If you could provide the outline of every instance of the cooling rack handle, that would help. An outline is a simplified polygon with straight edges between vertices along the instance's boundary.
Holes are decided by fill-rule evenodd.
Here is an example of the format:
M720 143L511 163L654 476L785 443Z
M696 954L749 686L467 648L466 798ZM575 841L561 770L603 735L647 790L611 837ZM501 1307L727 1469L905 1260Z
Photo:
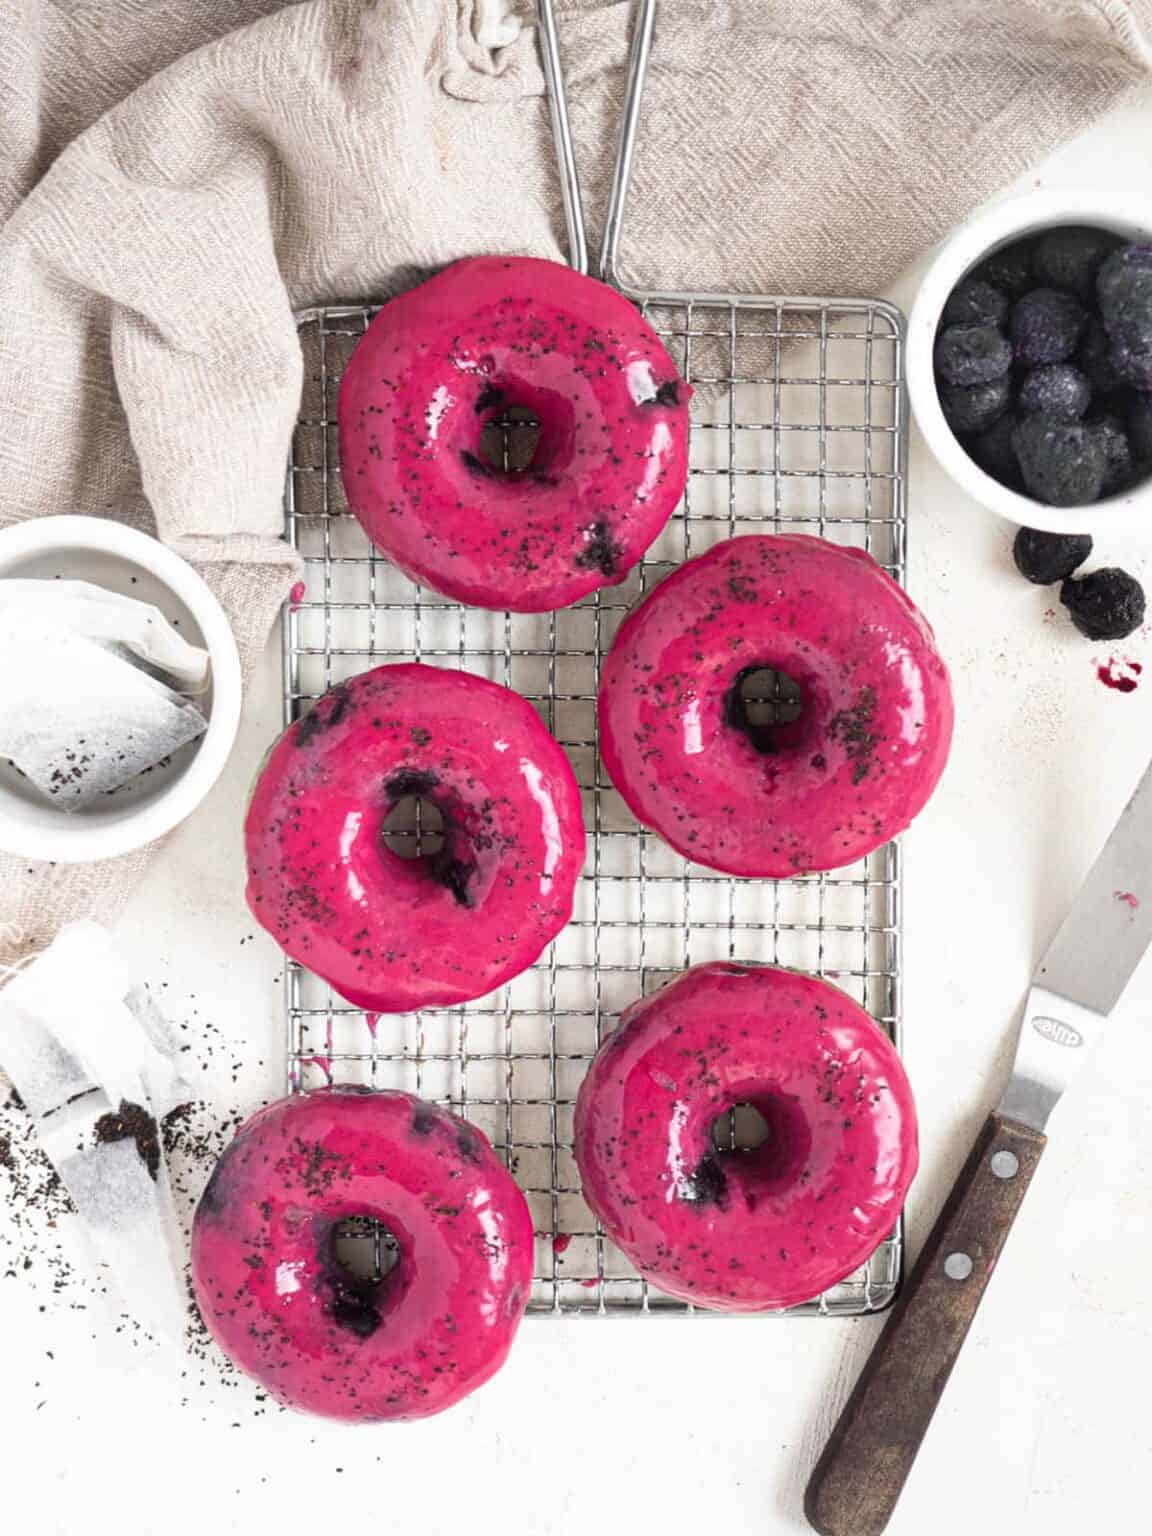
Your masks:
M882 1334L860 1376L808 1484L804 1511L820 1536L879 1536L891 1517L1047 1141L1043 1134L994 1112L985 1123Z
M588 250L581 192L572 136L553 0L537 0L540 45L552 131L560 176L570 266L580 273L588 272Z
M619 271L619 252L624 214L630 183L644 90L651 51L657 0L641 0L632 34L623 113L607 213L600 262L600 275L604 281L623 287Z

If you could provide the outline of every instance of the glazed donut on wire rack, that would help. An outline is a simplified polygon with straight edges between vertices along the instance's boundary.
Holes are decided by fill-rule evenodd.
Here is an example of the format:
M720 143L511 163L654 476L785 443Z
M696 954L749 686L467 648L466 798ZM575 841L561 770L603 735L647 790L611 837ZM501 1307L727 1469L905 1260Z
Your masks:
M918 1160L917 1124L910 1087L895 1049L874 1021L837 987L797 972L716 961L692 968L657 993L632 1004L600 1048L579 1090L575 1115L575 1151L585 1198L613 1240L651 1283L678 1299L726 1311L763 1311L806 1302L858 1269L895 1226ZM751 1107L761 1119L765 1139L752 1151L716 1144L715 1129L738 1106Z
M581 795L565 753L528 702L507 688L475 675L413 663L380 667L334 687L282 735L269 754L252 794L245 825L250 910L290 956L319 976L355 1006L385 1014L460 1003L485 995L529 967L568 921L585 850ZM385 824L398 803L415 798L437 810L443 821L443 847L428 857L407 860L384 842Z
M655 539L680 500L686 481L689 389L659 338L628 301L607 286L557 263L525 258L482 257L458 262L426 283L390 301L377 313L344 372L338 406L341 471L348 502L374 545L411 578L463 603L531 613L564 607L602 586L621 583ZM490 428L520 417L534 423L535 447L527 463L512 464L489 453Z
M903 830L928 801L945 766L952 736L953 708L949 678L928 624L902 590L865 551L802 535L748 535L727 540L673 572L624 620L603 667L599 703L601 754L612 781L637 818L683 855L701 864L735 875L784 878L853 864ZM749 680L767 673L792 680L795 718L758 724L748 716L743 689Z
M480 1131L445 1110L401 1092L326 1089L276 1102L244 1123L218 1162L196 1211L192 1241L192 1279L201 1316L224 1352L284 1404L333 1418L365 1421L422 1418L450 1407L494 1375L506 1357L530 1297L533 1245L532 1221L523 1195ZM390 1237L396 1262L386 1273L357 1275L343 1265L337 1245L343 1223L368 1221Z

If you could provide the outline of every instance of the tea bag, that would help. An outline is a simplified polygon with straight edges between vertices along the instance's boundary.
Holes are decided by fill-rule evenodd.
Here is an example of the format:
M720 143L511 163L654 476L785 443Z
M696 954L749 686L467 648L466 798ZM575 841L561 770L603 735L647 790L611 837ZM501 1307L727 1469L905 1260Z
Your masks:
M86 920L64 927L51 946L0 988L0 1060L34 1120L43 1147L73 1199L97 1261L107 1268L131 1315L155 1335L181 1340L186 1317L181 1248L158 1125L165 1114L192 1097L192 1086L183 1078L178 1043L146 990L140 987L105 928Z
M108 603L85 594L69 606L48 600L56 587L83 588L83 583L0 582L0 757L6 757L52 802L67 811L87 807L155 766L208 729L205 717L195 705L132 658L153 667L172 666L174 678L204 687L208 659L169 628L156 609L130 601ZM9 600L8 587L45 589L45 603L35 608L19 594Z
M0 620L31 616L56 628L86 636L116 653L131 655L158 673L179 693L195 695L204 691L208 683L209 654L185 640L155 606L84 581L11 578L0 580Z

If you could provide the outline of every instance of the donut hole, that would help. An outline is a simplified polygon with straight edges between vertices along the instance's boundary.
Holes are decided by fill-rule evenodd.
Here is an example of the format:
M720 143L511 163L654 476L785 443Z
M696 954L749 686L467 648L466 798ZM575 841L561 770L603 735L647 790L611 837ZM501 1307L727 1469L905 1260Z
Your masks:
M726 1180L737 1175L750 1202L792 1183L800 1176L811 1151L811 1132L807 1119L795 1100L779 1093L768 1091L733 1103L712 1120L709 1141Z
M447 889L458 904L470 908L483 896L486 886L475 850L459 822L461 807L453 792L441 788L432 799L438 781L434 775L417 770L404 770L387 782L386 790L391 800L381 828L381 842L386 854L404 860L419 881L426 879Z
M745 736L756 751L767 755L776 753L794 744L797 725L805 711L805 693L801 684L783 670L757 664L745 668L739 673L725 699L725 723Z
M765 1144L770 1134L768 1120L754 1102L746 1102L734 1105L716 1118L711 1125L711 1140L713 1148L720 1153L732 1152L745 1153L753 1152Z
M479 457L498 474L508 476L524 475L538 467L535 463L542 437L542 424L535 412L527 406L501 404L485 415L479 439Z
M471 474L526 486L555 484L572 462L576 444L576 415L573 399L556 388L543 388L522 377L496 373L483 380L470 417L476 425L467 429L462 460Z
M356 1214L342 1218L331 1227L328 1237L323 1283L326 1309L335 1323L360 1338L369 1338L381 1324L385 1299L399 1272L401 1259L398 1240L383 1221L370 1214Z
M433 801L414 792L397 798L385 817L381 833L384 844L394 855L409 861L432 858L442 853L445 846L444 818L441 810Z
M353 1215L338 1221L332 1229L330 1241L330 1256L332 1264L354 1281L360 1283L378 1284L397 1267L400 1261L399 1243L395 1236L382 1221L372 1215Z

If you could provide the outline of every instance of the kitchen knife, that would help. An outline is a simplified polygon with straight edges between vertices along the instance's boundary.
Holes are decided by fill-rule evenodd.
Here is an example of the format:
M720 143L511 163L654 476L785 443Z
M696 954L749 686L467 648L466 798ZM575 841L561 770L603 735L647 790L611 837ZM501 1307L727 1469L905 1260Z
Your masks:
M809 1481L804 1504L809 1523L824 1536L877 1536L888 1523L1045 1146L1047 1120L1152 940L1152 766L1148 768L1035 973L1025 1006L1012 1076L997 1108L988 1117Z

